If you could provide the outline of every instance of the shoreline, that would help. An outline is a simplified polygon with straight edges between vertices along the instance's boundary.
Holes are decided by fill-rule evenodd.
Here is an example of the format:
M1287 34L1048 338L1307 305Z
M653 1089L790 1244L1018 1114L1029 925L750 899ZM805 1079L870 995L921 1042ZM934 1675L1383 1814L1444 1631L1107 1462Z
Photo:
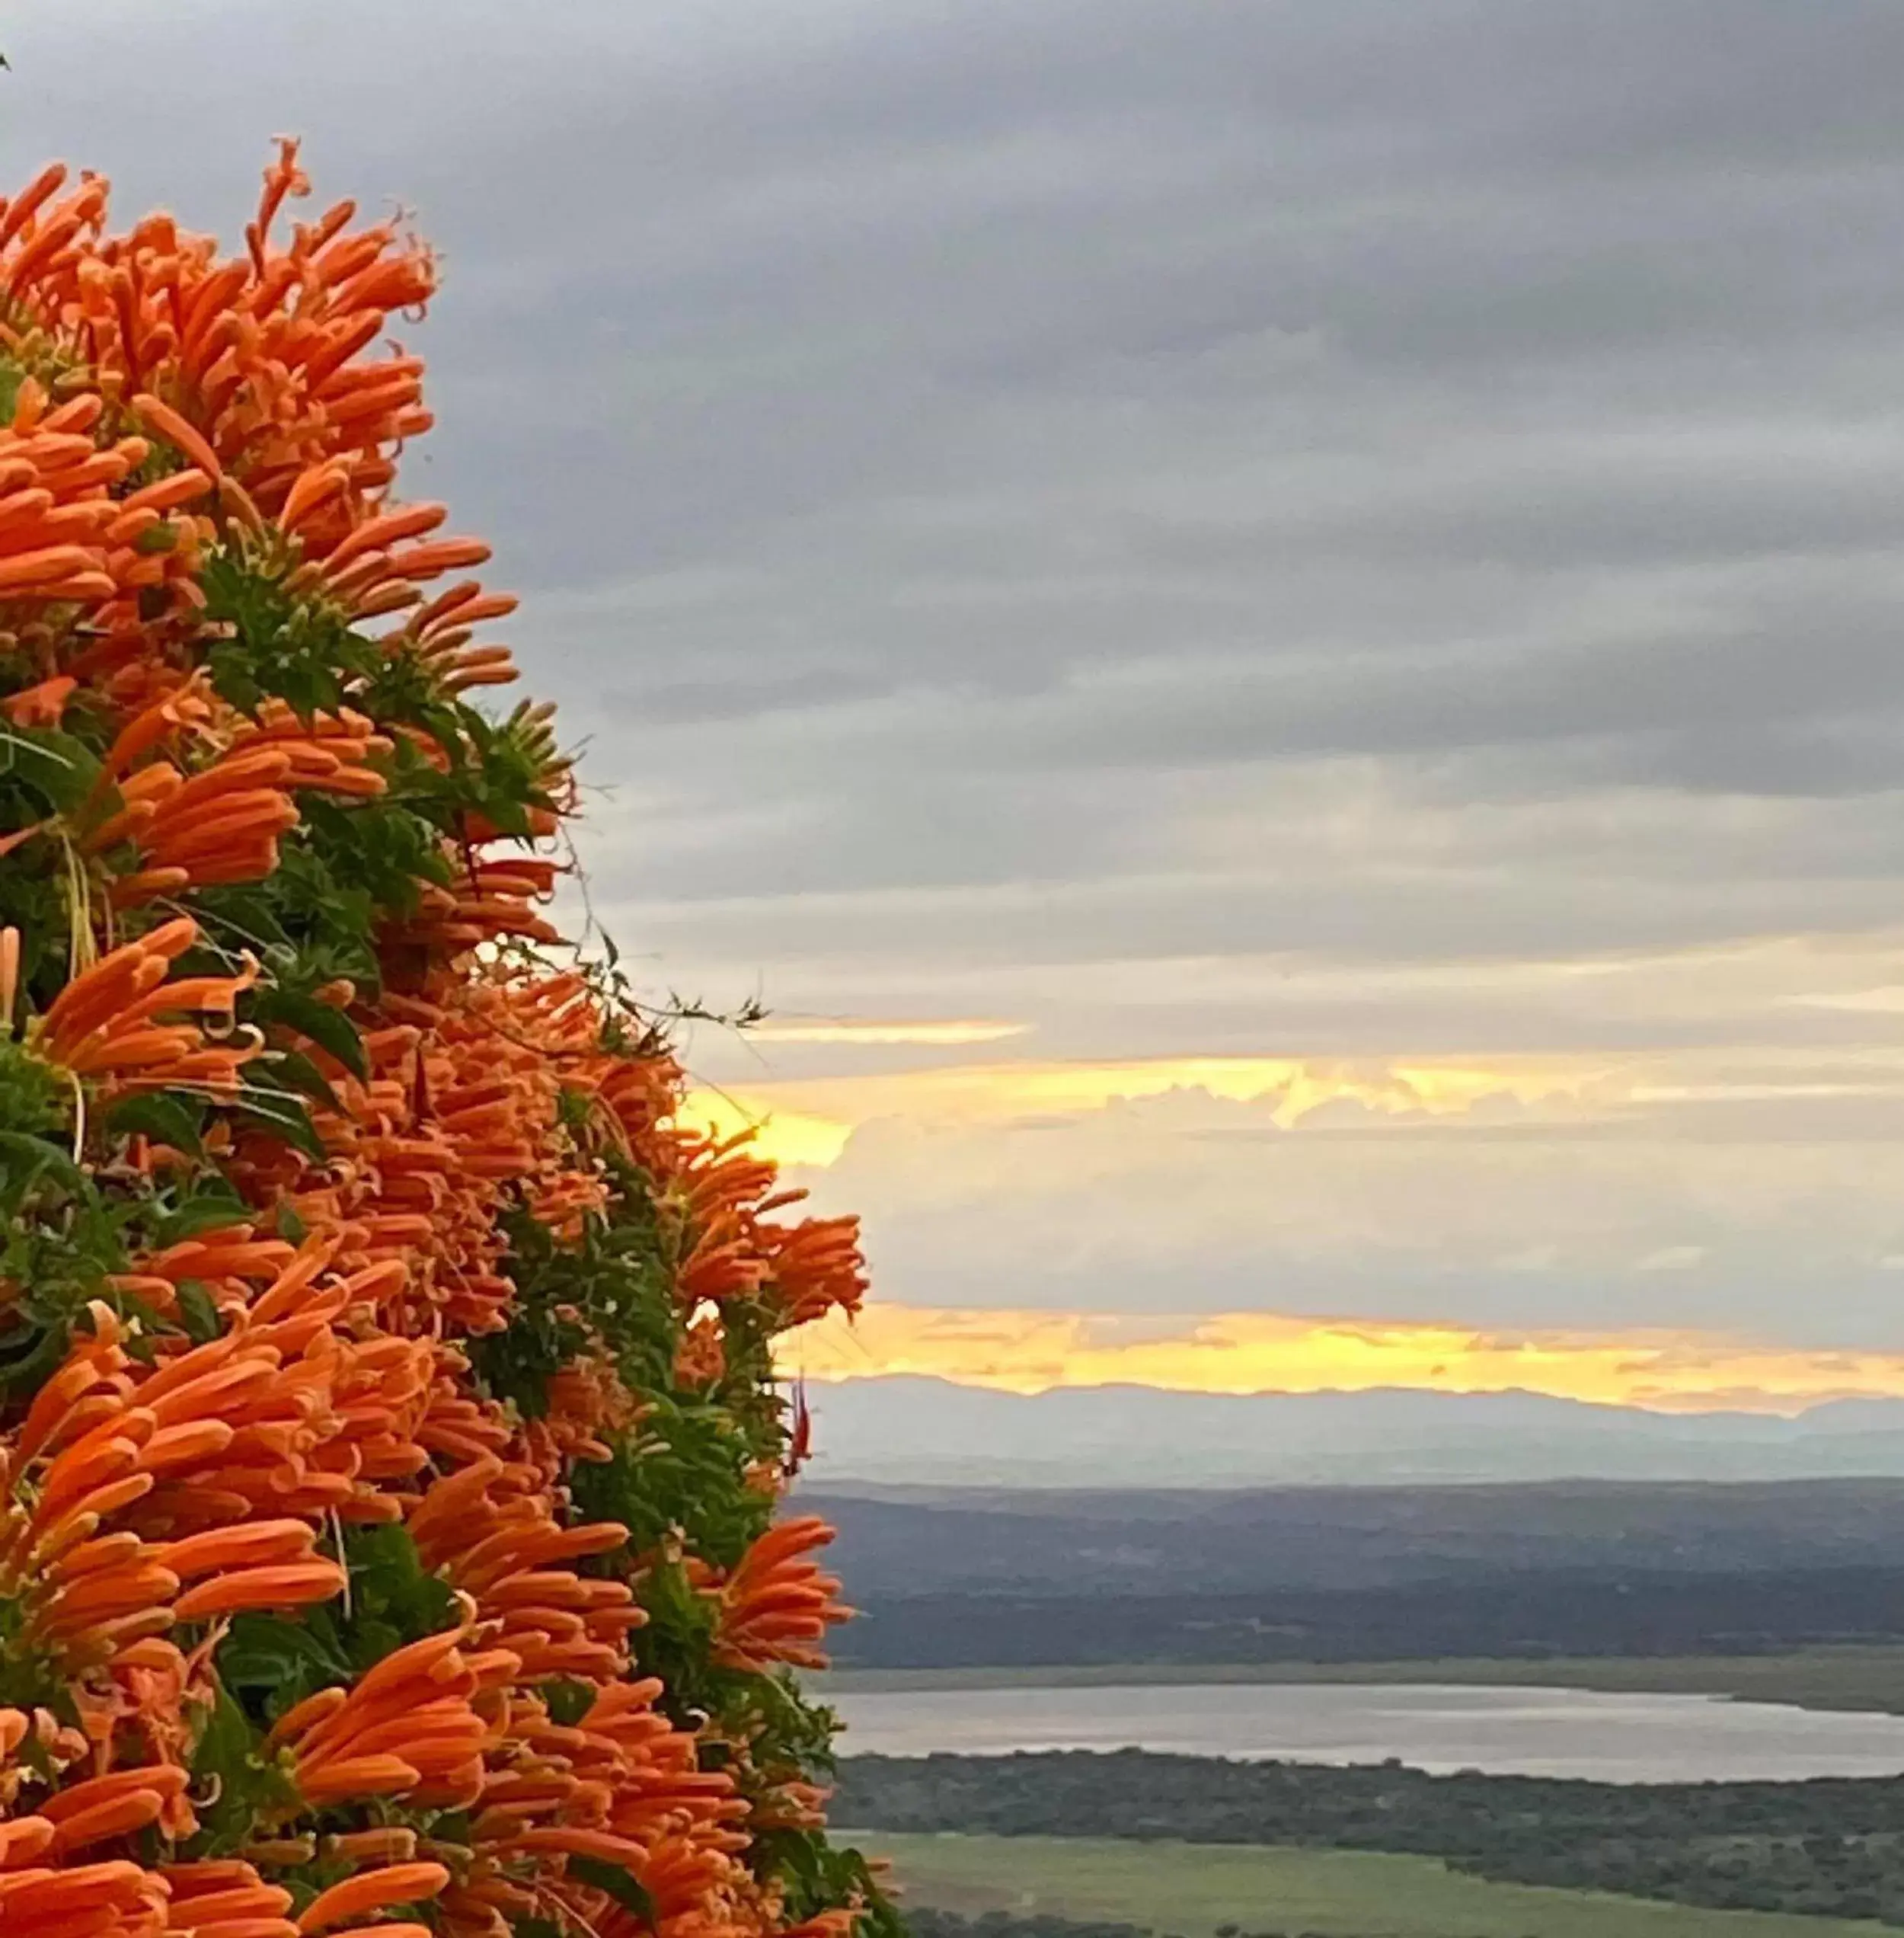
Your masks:
M1775 1703L1808 1709L1904 1714L1904 1645L1845 1645L1767 1655L1527 1658L1459 1658L1343 1663L1286 1662L1239 1665L1131 1664L834 1670L811 1680L816 1696L1023 1688L1166 1687L1235 1684L1399 1684L1570 1688L1612 1693L1683 1693Z

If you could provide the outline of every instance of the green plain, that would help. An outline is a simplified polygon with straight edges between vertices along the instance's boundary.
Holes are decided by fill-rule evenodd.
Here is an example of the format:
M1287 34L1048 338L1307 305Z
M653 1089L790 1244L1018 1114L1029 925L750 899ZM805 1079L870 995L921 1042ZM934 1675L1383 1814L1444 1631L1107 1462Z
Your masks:
M1142 1664L1117 1665L835 1671L819 1685L827 1693L929 1690L1222 1684L1481 1684L1581 1688L1615 1692L1708 1693L1821 1709L1854 1709L1904 1713L1904 1647L1848 1646L1778 1655L1707 1657L1525 1659L1460 1658L1358 1663L1275 1663L1235 1665Z
M1188 1938L1212 1938L1218 1925L1327 1938L1844 1938L1885 1932L1883 1925L1795 1915L1713 1910L1593 1893L1492 1883L1458 1875L1432 1859L1349 1852L1175 1843L841 1831L841 1840L892 1860L906 1901L970 1914L996 1910L1126 1922Z

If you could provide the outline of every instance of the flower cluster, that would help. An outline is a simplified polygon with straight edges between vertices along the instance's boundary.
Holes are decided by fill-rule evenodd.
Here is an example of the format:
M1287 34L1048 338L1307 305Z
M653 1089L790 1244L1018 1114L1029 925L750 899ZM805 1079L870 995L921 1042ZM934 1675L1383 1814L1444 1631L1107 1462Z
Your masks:
M768 1163L678 1123L682 1072L615 969L565 947L548 914L576 791L546 708L478 705L513 669L489 629L513 604L470 576L488 553L396 492L399 449L429 427L420 366L387 332L433 294L432 258L394 224L362 225L349 203L287 224L308 186L287 144L235 257L160 214L113 233L104 182L49 168L0 213L0 1919L24 1938L762 1938L890 1928L892 1915L866 1863L823 1834L831 1719L797 1684L846 1609L812 1556L829 1530L775 1511L805 1450L806 1419L775 1384L775 1338L864 1294L852 1223L801 1218Z

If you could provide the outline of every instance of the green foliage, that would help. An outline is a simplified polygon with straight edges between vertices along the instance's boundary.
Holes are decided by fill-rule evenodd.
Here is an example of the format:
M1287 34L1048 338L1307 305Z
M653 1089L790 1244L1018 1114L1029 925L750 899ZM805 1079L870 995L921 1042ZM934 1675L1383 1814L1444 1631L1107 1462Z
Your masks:
M1048 1914L989 1912L973 1917L925 1906L909 1908L904 1922L912 1938L1151 1938L1150 1929L1122 1923L1075 1920ZM1266 1932L1241 1934L1233 1924L1219 1927L1218 1938L1283 1938L1281 1933Z
M147 1242L156 1250L254 1215L229 1182L216 1171L206 1170L174 1185L155 1186L145 1208Z
M27 1709L45 1706L65 1722L78 1720L70 1690L57 1661L32 1641L27 1610L14 1596L0 1596L0 1706ZM29 1759L43 1775L52 1773L43 1748L30 1736L16 1754Z
M468 705L406 696L377 712L380 719L401 719L430 733L449 761L443 769L423 759L408 740L399 742L393 786L409 807L445 835L458 836L465 815L479 814L506 835L526 836L529 832L528 808L549 804L539 785L541 762L522 721L515 717L498 724ZM386 663L385 686L412 663L400 657ZM375 707L382 692L367 696Z
M350 1577L348 1613L337 1625L340 1644L354 1670L360 1671L404 1645L455 1625L457 1611L453 1594L440 1578L424 1569L411 1535L400 1524L354 1529L347 1534L343 1556Z
M459 839L468 816L480 813L503 833L527 833L529 808L548 804L539 788L540 762L529 723L513 717L500 724L442 689L433 671L407 649L392 650L356 631L339 611L291 589L284 566L230 547L216 548L206 562L207 617L223 632L207 654L212 686L230 702L254 712L267 698L283 701L303 718L349 706L371 718L392 742L389 752L371 757L388 784L379 796L343 798L310 789L299 794L300 825L280 841L280 865L264 882L211 887L184 898L222 948L258 954L273 978L248 1013L296 1028L361 1074L361 1061L336 1012L323 1019L299 999L340 977L372 994L381 983L378 929L414 914L424 885L450 886L455 868L443 843ZM309 1071L293 1067L289 1076L310 1089ZM433 743L435 759L416 743L417 731Z
M631 1528L632 1549L638 1554L651 1551L677 1527L690 1531L696 1550L720 1565L732 1565L766 1524L771 1504L746 1486L745 1476L752 1451L724 1408L663 1391L650 1396L639 1426L611 1441L612 1460L579 1466L572 1481L577 1509L589 1517L621 1520Z
M336 1624L307 1610L294 1617L243 1613L234 1619L215 1658L223 1687L240 1700L248 1717L262 1728L306 1697L321 1689L348 1681L350 1660L336 1632Z
M70 849L56 832L56 817L75 811L89 795L100 770L98 753L74 734L18 727L0 721L0 839L25 833L27 837L8 851L0 869L0 927L16 927L21 935L21 987L29 998L43 1006L68 980L72 879L77 862Z
M733 1303L726 1310L728 1374L712 1393L685 1392L674 1386L674 1364L684 1329L673 1287L677 1237L665 1225L650 1179L624 1160L608 1161L614 1191L605 1216L588 1219L579 1240L564 1242L519 1210L504 1221L512 1247L505 1266L518 1291L510 1325L466 1348L479 1390L534 1419L548 1412L548 1381L584 1351L605 1352L642 1407L633 1426L609 1436L609 1458L576 1463L568 1479L575 1518L618 1521L631 1530L628 1546L580 1565L632 1580L648 1619L630 1638L637 1672L662 1679L663 1707L683 1727L711 1716L736 1739L749 1741L756 1767L823 1776L830 1767L833 1716L806 1701L791 1672L750 1673L711 1664L717 1607L695 1587L680 1551L731 1569L770 1522L773 1503L749 1482L750 1469L781 1455L785 1437L771 1385L771 1337L765 1316ZM862 1900L867 1938L897 1938L902 1927L857 1852L835 1850L818 1832L762 1833L746 1858L760 1877L781 1883L795 1918ZM578 1721L591 1693L557 1684L546 1693L558 1722ZM708 1767L722 1767L723 1752L713 1745L703 1753ZM593 1880L626 1904L604 1877Z
M832 1846L822 1832L788 1829L759 1832L750 1858L760 1875L778 1880L784 1888L791 1918L797 1922L829 1908L861 1899L866 1905L859 1924L860 1938L906 1938L906 1924L879 1885L864 1856L858 1849Z
M228 1688L222 1690L200 1723L192 1763L194 1793L209 1799L198 1808L201 1833L190 1847L193 1856L216 1856L228 1853L247 1842L259 1821L273 1812L293 1812L299 1807L296 1793L283 1769L265 1755L251 1721Z
M215 945L234 961L248 951L260 959L274 983L313 989L339 977L348 978L367 994L375 994L381 983L381 967L373 942L377 910L369 894L340 877L309 844L292 839L280 846L280 868L264 883L217 885L197 891L189 897L189 907Z
M529 807L549 804L540 787L542 729L525 707L499 722L444 690L431 666L406 645L390 648L356 631L340 610L292 590L286 570L237 549L219 548L208 558L203 578L209 621L225 630L206 656L210 678L222 697L251 712L268 697L283 700L303 718L349 705L380 724L418 728L435 742L448 766L439 769L407 737L399 737L389 763L393 793L440 833L455 833L465 814L479 811L505 834L527 835Z
M672 1533L685 1532L695 1551L720 1566L733 1566L767 1524L772 1505L746 1482L750 1466L778 1455L783 1442L770 1393L762 1398L770 1365L767 1335L730 1308L730 1376L714 1395L677 1390L673 1368L683 1329L674 1294L672 1256L648 1178L624 1159L607 1160L614 1189L607 1215L588 1220L579 1242L563 1243L523 1212L504 1220L512 1248L505 1266L519 1293L510 1326L471 1345L471 1364L481 1390L535 1418L547 1412L548 1380L591 1342L600 1342L626 1386L643 1397L643 1415L634 1428L612 1438L610 1460L579 1464L570 1481L577 1512L585 1517L619 1520L631 1530L630 1553L638 1560L663 1548ZM659 1617L647 1633L650 1648L665 1646ZM625 1569L628 1557L610 1557L600 1565Z
M251 1005L251 1019L263 1025L284 1026L311 1040L359 1079L368 1077L369 1068L358 1029L341 1011L292 986L283 983L260 992Z
M53 1072L44 1063L25 1053L16 1043L0 1038L0 1131L36 1139L56 1131L71 1101Z
M510 1328L472 1343L472 1368L485 1392L516 1403L529 1418L547 1412L546 1380L594 1338L605 1342L625 1383L644 1394L665 1391L669 1386L681 1327L674 1306L671 1271L647 1179L633 1167L617 1161L609 1166L615 1191L608 1217L588 1218L578 1242L563 1242L519 1207L502 1221L511 1247L504 1268L518 1290L516 1310Z
M0 1398L30 1396L63 1358L76 1316L94 1297L117 1303L105 1282L109 1274L126 1270L124 1230L130 1207L110 1201L97 1182L57 1146L37 1137L8 1130L0 1134L0 1281L13 1295L0 1314Z
M97 776L100 763L94 751L71 733L52 729L24 728L8 724L0 725L0 828L16 829L44 818L48 814L72 812L85 800Z
M601 1891L645 1924L652 1926L654 1917L653 1899L628 1871L618 1866L596 1858L571 1856L566 1861L568 1873Z
M439 830L411 804L407 791L394 785L391 793L371 800L341 802L321 795L306 795L300 801L304 825L286 839L281 852L287 862L294 853L306 858L305 888L308 891L320 878L333 887L348 884L354 907L368 906L382 917L413 914L423 884L448 884L452 875L438 843ZM414 769L435 775L412 750ZM303 905L307 919L313 913L308 898Z
M289 589L284 573L271 570L236 549L219 547L207 555L202 574L207 622L226 632L211 645L206 662L213 687L228 703L252 713L266 698L281 698L305 717L342 706L351 690L375 676L382 656L375 643L354 632L342 614L319 602L300 597Z
M783 1668L771 1674L748 1678L748 1691L752 1716L779 1754L790 1759L808 1775L831 1777L837 1768L832 1741L842 1725L837 1715L829 1707L809 1701L793 1671Z
M345 1597L290 1614L241 1613L232 1620L214 1656L222 1693L205 1727L193 1769L221 1777L218 1808L205 1818L206 1835L196 1855L236 1848L257 1830L260 1820L296 1801L276 1761L264 1753L263 1738L270 1725L299 1701L321 1689L351 1684L369 1668L406 1644L455 1626L458 1614L452 1593L441 1579L424 1569L407 1530L395 1524L346 1530L342 1553L350 1582ZM306 1895L335 1878L315 1872L292 1883Z
M216 1655L221 1680L240 1700L246 1715L260 1729L318 1689L345 1683L407 1643L455 1625L454 1595L442 1580L424 1569L407 1530L394 1524L346 1530L342 1556L350 1579L347 1597L305 1610L296 1617L244 1613L235 1617Z
M96 1301L133 1322L126 1350L149 1360L157 1335L180 1332L200 1342L214 1335L220 1324L204 1289L188 1284L179 1289L179 1316L169 1318L109 1281L128 1271L133 1255L158 1251L193 1235L253 1217L231 1186L212 1170L194 1171L159 1180L75 1162L63 1144L16 1129L0 1130L0 1405L23 1409L65 1355L88 1306ZM111 1137L141 1130L190 1151L203 1107L193 1100L161 1092L126 1100L103 1114ZM0 1095L25 1060L0 1044Z
M650 1619L631 1639L638 1668L644 1674L660 1677L665 1685L663 1704L677 1722L685 1722L696 1711L711 1712L718 1708L721 1684L728 1679L707 1661L715 1625L712 1603L693 1591L682 1565L672 1560L656 1562L641 1575L640 1597Z
M1642 1785L1465 1773L1439 1776L1393 1764L1351 1769L1125 1752L1069 1752L992 1757L843 1758L835 1809L842 1821L904 1833L1077 1840L1177 1839L1200 1847L1299 1847L1427 1857L1491 1882L1624 1894L1691 1906L1880 1919L1904 1926L1904 1834L1897 1828L1895 1780Z
M115 1102L102 1115L102 1125L115 1136L142 1134L193 1156L203 1155L202 1135L206 1108L202 1099L184 1093L163 1090L136 1093Z
M325 1162L328 1155L326 1146L311 1121L305 1105L294 1092L270 1080L273 1071L268 1064L262 1072L256 1060L242 1073L238 1100L230 1107L234 1117L241 1123L256 1127L292 1147L318 1165ZM283 1060L278 1059L277 1068L283 1069Z

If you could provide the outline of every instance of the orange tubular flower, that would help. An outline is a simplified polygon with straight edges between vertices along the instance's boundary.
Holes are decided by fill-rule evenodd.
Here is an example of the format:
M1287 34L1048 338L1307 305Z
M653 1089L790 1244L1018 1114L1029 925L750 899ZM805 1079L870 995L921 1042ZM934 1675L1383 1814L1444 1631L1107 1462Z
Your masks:
M324 1511L296 1460L306 1428L302 1415L316 1388L301 1367L287 1380L276 1350L231 1334L148 1371L126 1355L120 1322L103 1306L94 1308L92 1338L77 1345L29 1412L12 1454L12 1484L27 1493L0 1521L0 1579L13 1577L33 1635L75 1665L115 1661L173 1626L252 1609L284 1610L332 1597L345 1587L343 1570L315 1554L314 1530L297 1518L254 1519L184 1538L155 1541L152 1536L177 1525L176 1500L212 1513L235 1494L240 1511L251 1515L275 1495L295 1510ZM253 1450L291 1457L291 1472L243 1465ZM163 1655L141 1666L165 1672L171 1665Z
M739 1566L724 1579L706 1570L696 1570L720 1610L714 1659L726 1666L758 1672L778 1661L818 1670L827 1666L827 1657L817 1645L830 1626L849 1619L854 1612L836 1601L841 1585L810 1559L810 1552L831 1542L835 1530L817 1517L801 1517L779 1524L752 1544Z
M736 1828L749 1810L727 1772L699 1770L695 1738L676 1729L651 1706L663 1685L652 1679L607 1687L573 1729L558 1728L535 1703L513 1706L507 1761L494 1764L474 1825L474 1859L467 1878L443 1901L452 1930L493 1930L495 1914L532 1911L532 1904L517 1901L509 1881L531 1862L554 1867L546 1888L553 1898L589 1921L613 1920L613 1901L564 1876L567 1859L590 1858L625 1866L655 1900L665 1929L679 1930L732 1895L741 1877L733 1853L748 1840Z
M712 1385L723 1376L726 1366L724 1343L718 1320L704 1314L688 1328L676 1354L674 1371L676 1384L687 1389Z
M82 397L50 410L45 389L30 377L20 385L10 424L0 430L0 605L18 601L69 601L90 607L113 598L122 588L113 568L122 561L113 539L124 513L110 491L142 461L149 448L142 440L129 438L101 451L90 433L103 412L97 397Z
M296 1929L300 1935L323 1932L359 1920L367 1914L439 1896L449 1882L450 1872L440 1863L426 1861L397 1863L348 1879L321 1893L299 1917Z
M426 1797L459 1796L479 1786L489 1729L470 1703L483 1684L483 1675L460 1646L468 1630L460 1628L409 1645L375 1664L346 1694L329 1690L289 1713L274 1732L299 1794L310 1805L320 1807L350 1799L417 1792Z
M518 603L512 596L485 593L478 582L465 580L417 609L404 627L386 641L391 649L407 648L439 679L445 691L459 693L475 688L510 683L516 676L511 654L506 646L474 644L478 625L512 614ZM548 779L554 782L558 763L551 750ZM553 827L537 832L554 832Z
M293 1902L291 1892L264 1880L252 1865L238 1859L168 1865L161 1874L169 1892L168 1932L206 1933L206 1938L299 1938L299 1927L286 1916Z
M517 1656L526 1677L581 1677L611 1681L627 1671L627 1633L647 1619L625 1583L581 1577L564 1564L583 1556L611 1552L626 1543L627 1529L612 1522L564 1528L527 1470L512 1471L486 1455L426 1492L407 1523L423 1561L470 1596L500 1645Z
M238 976L167 980L172 964L198 942L197 925L183 916L110 953L70 982L27 1034L28 1047L49 1063L78 1078L94 1079L112 1095L163 1088L180 1088L227 1099L237 1094L241 1069L260 1048L255 1039L214 1043L196 1018L209 1016L230 1029L238 996L256 981L254 965Z
M167 1892L162 1879L131 1863L110 1860L56 1869L31 1866L0 1873L0 1920L21 1938L160 1938L165 1928Z
M319 712L306 721L280 700L261 702L256 718L241 721L230 737L234 755L264 747L286 756L291 763L286 776L292 786L348 798L369 798L385 792L388 784L382 773L362 765L372 755L390 753L393 743L366 718L347 708L334 715Z
M278 840L300 820L294 793L305 789L349 798L374 798L388 786L382 773L361 764L372 753L387 752L391 744L366 720L348 711L303 721L281 703L263 708L257 721L222 721L214 708L190 691L156 700L129 724L108 763L108 772L117 777L117 809L88 829L85 846L95 854L129 841L143 850L143 866L112 884L113 900L123 907L193 887L261 879L278 865ZM152 760L129 773L125 769L139 753L179 728L189 728L200 742L227 742L209 763L187 774L168 760Z
M815 1322L836 1308L851 1316L861 1309L868 1285L859 1239L859 1220L855 1216L808 1220L788 1227L764 1222L757 1228L768 1258L771 1276L787 1326L797 1326Z

